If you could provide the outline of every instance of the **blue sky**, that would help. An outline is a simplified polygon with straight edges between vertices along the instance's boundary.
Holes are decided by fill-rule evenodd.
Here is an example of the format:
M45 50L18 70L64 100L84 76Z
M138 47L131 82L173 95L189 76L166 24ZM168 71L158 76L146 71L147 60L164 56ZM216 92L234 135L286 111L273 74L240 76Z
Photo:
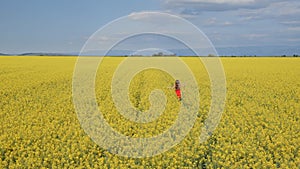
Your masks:
M120 0L90 0L86 1L80 0L2 0L0 3L0 53L48 52L79 52L89 37L96 31L108 23L120 17L146 11L164 12L180 16L189 21L195 25L206 34L215 47L245 47L249 46L253 47L272 46L289 46L295 49L299 49L300 43L300 0L193 0L132 0L128 1ZM142 42L136 42L136 46Z

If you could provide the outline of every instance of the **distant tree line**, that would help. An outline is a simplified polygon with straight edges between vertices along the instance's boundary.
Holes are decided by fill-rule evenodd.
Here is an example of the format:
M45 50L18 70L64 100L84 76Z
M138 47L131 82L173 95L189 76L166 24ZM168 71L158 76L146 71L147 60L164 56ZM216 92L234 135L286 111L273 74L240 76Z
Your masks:
M292 56L281 55L283 56L281 57L299 57L299 55L295 54Z

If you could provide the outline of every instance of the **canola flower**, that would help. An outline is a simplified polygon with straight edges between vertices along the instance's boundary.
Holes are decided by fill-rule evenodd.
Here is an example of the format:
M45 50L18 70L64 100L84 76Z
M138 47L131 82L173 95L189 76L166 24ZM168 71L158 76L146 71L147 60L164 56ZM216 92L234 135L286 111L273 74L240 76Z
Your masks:
M222 58L227 81L227 89L226 106L220 123L210 138L200 145L199 138L202 127L210 107L210 81L205 69L197 58L187 58L183 59L193 72L199 85L200 101L200 107L195 125L183 141L168 151L153 157L143 158L128 158L115 155L95 144L83 130L78 121L72 100L72 78L76 57L0 57L0 168L143 168L300 168L300 162L300 102L300 59L296 58ZM162 89L168 99L164 113L155 121L145 124L134 123L121 116L113 105L110 85L113 74L118 65L124 58L118 57L109 57L104 59L97 73L96 88L97 101L105 119L114 129L123 134L132 137L151 137L159 134L168 129L177 118L179 104L174 91L166 88L174 83L174 79L164 72L154 69L143 70L132 79L129 89L129 95L132 105L140 111L148 110L150 106L148 98L151 91L157 88Z

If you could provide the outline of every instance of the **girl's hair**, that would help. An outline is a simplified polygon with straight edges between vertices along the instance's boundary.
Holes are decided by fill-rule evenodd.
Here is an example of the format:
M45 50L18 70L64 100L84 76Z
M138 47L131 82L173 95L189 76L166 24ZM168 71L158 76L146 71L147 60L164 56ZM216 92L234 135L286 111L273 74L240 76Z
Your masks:
M176 80L175 83L175 88L176 90L180 90L180 85L179 87L180 83L179 80Z

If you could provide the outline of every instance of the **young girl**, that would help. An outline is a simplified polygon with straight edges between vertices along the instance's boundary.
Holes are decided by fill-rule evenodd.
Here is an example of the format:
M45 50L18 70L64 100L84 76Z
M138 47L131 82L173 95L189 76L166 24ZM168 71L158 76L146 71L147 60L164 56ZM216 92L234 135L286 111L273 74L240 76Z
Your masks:
M181 88L180 82L181 81L177 80L175 82L174 88L179 101L183 100L182 99L181 96L181 90L180 86Z

